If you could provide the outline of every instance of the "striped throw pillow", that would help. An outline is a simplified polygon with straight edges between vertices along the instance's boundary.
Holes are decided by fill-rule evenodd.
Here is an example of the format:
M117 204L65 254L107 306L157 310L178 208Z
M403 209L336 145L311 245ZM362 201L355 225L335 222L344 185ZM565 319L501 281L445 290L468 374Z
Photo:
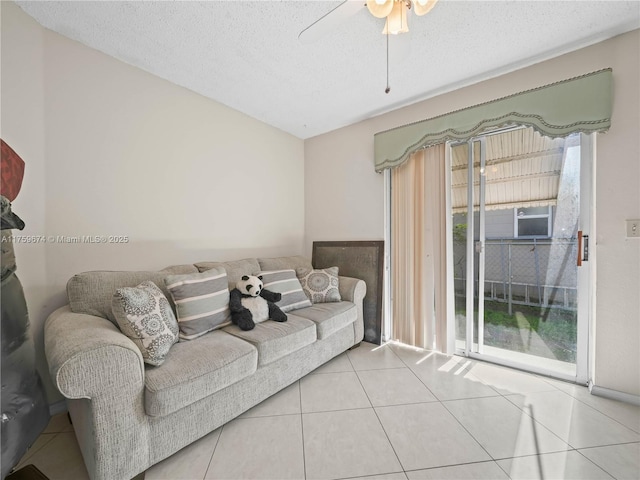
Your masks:
M288 270L282 270L261 272L257 275L262 276L263 288L281 294L283 298L277 304L283 312L287 312L298 309L313 306L303 291L300 283L293 268Z
M189 340L196 338L210 331L230 324L229 293L226 271L221 266L204 272L184 275L173 275L165 277L164 282L171 295L176 306L177 318L180 331L180 339Z

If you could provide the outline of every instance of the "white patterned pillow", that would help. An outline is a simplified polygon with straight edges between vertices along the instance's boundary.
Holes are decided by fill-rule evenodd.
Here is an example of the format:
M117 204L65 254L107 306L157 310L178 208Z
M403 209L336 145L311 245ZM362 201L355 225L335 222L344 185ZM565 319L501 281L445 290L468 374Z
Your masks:
M172 345L178 341L178 326L175 316L167 299L161 290L151 281L145 281L135 287L125 287L117 289L112 299L112 311L122 332L134 342L141 352L145 363L158 366L163 363Z
M165 277L165 284L175 302L181 340L190 340L198 337L208 332L230 324L231 314L229 307L229 291L226 270L222 267L215 267L204 272L184 275L173 275Z
M311 303L303 291L295 272L292 268L285 270L269 271L261 272L257 275L261 277L263 284L263 288L282 295L281 300L276 303L284 313L294 310L311 306Z
M325 269L317 269L297 268L296 273L302 286L303 290L312 303L318 303L341 302L341 297L339 291L338 267L332 267Z

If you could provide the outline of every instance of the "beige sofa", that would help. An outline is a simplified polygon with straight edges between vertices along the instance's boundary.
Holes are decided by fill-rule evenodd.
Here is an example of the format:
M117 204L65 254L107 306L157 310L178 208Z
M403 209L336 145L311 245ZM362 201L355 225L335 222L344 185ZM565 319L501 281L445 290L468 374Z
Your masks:
M145 365L138 347L116 327L111 310L111 299L116 288L136 285L145 280L151 280L167 293L162 279L169 274L198 272L220 265L225 267L231 288L242 275L263 271L312 266L304 257L280 257L174 266L159 272L88 272L74 276L66 286L70 304L52 313L45 323L45 350L52 380L66 398L73 425L91 479L126 479L131 478L229 421L361 341L363 337L362 302L367 288L362 280L340 276L341 302L317 304L310 307L289 312L287 322L279 323L268 321L257 325L254 330L243 332L234 325L208 333L196 339L175 344L160 368Z

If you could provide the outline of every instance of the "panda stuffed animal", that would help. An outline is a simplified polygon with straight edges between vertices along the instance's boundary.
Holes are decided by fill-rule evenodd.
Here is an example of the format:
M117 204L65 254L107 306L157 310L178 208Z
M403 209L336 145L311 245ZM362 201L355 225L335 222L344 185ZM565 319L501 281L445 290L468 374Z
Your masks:
M230 293L230 301L231 318L233 323L243 330L252 330L256 324L269 319L279 322L283 322L287 321L287 315L274 303L281 300L281 294L264 289L261 276L252 276L244 275L239 282L236 283L236 287Z

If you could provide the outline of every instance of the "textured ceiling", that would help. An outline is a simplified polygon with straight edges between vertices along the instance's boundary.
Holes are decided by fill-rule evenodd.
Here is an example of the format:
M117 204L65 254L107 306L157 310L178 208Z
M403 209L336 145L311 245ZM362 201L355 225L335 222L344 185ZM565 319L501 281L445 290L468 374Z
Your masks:
M20 7L45 27L172 82L192 90L301 138L308 138L426 98L585 46L640 27L640 1L517 1L467 1L441 0L428 15L419 18L410 12L408 34L390 38L390 93L386 95L385 36L380 33L385 21L372 17L365 8L310 45L299 42L298 33L342 2L338 1L236 1L186 1L16 1Z

